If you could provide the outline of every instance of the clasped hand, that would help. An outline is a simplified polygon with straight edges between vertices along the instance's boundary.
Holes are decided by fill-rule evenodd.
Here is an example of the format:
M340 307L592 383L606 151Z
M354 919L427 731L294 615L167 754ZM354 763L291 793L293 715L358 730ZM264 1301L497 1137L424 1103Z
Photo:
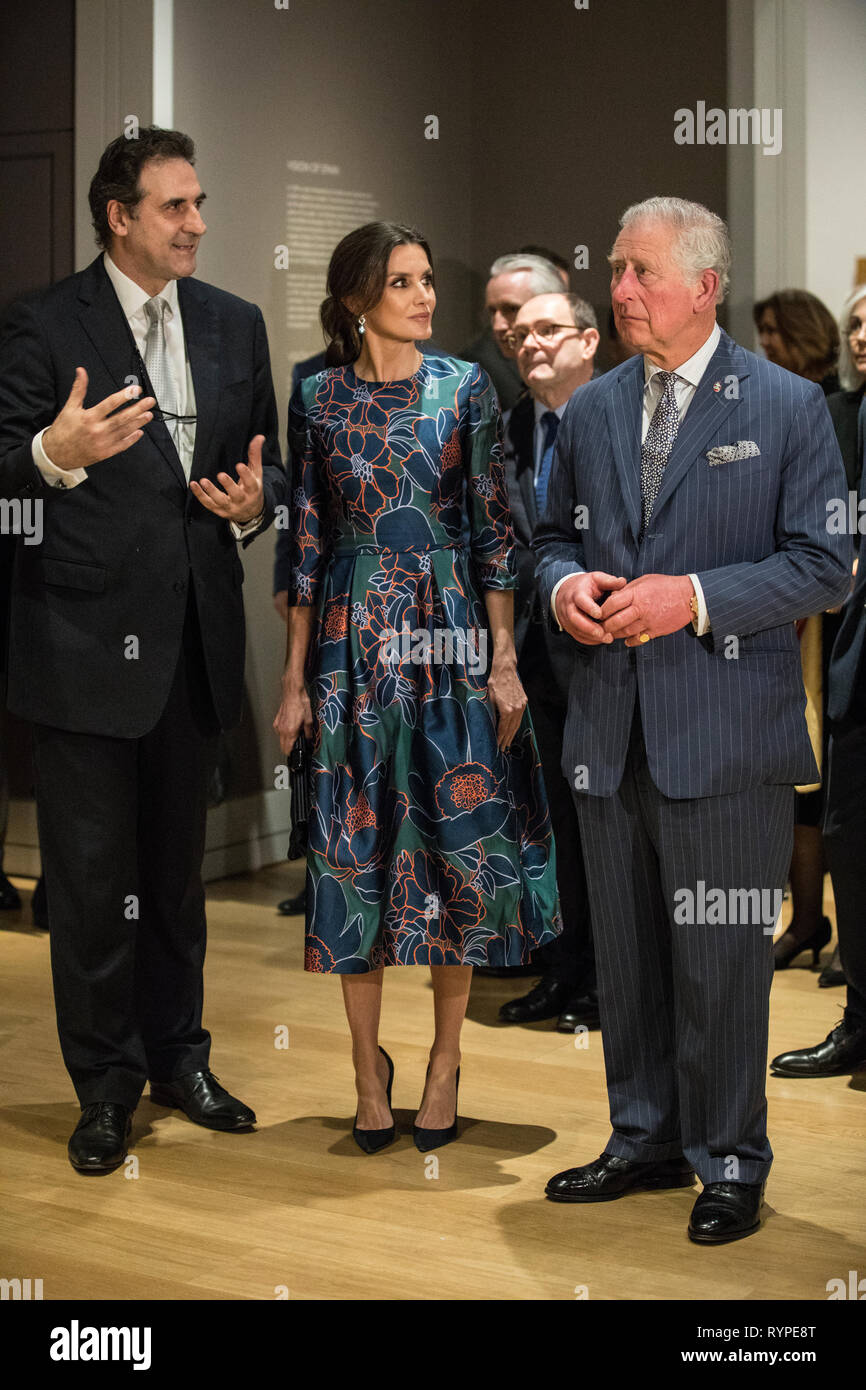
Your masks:
M687 575L673 576L658 574L643 575L631 581L599 571L569 576L557 591L555 608L560 625L576 640L587 645L609 644L623 638L627 647L640 646L642 633L651 638L660 637L680 630L692 620L690 601L694 593L692 582Z

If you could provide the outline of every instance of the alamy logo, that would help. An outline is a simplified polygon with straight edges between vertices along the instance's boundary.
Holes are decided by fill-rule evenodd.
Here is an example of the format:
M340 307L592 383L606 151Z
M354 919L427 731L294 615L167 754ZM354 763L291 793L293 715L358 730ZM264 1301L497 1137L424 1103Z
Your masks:
M845 1300L862 1301L866 1300L866 1278L859 1278L857 1271L849 1270L847 1283L842 1277L831 1278L825 1285L829 1300Z
M27 1278L0 1278L0 1301L12 1300L14 1301L43 1300L43 1280Z
M43 500L38 499L0 498L0 534L22 536L24 545L35 545L41 543L43 536Z
M708 110L705 101L698 101L694 112L688 108L678 108L674 114L674 139L677 144L740 145L763 145L763 155L778 155L782 148L782 108L731 108L727 110L713 107Z
M727 889L708 887L703 880L698 880L695 891L689 888L678 888L674 894L674 920L676 924L697 925L763 925L765 932L772 930L782 909L783 893L781 889L735 888Z
M439 665L461 663L475 674L485 669L487 660L487 633L485 629L460 629L436 628L431 632L425 628L411 629L404 625L402 630L386 629L381 638L381 660L388 664Z
M108 1327L80 1326L78 1320L73 1319L69 1327L55 1327L51 1333L50 1358L56 1361L132 1361L134 1370L149 1370L151 1365L151 1327Z

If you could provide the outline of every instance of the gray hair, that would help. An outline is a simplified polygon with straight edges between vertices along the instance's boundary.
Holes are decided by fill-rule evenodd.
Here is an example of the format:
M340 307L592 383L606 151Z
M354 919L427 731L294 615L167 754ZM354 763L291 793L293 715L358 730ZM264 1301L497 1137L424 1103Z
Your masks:
M863 378L854 367L850 349L848 325L851 314L856 304L866 297L866 283L856 287L846 299L839 319L840 345L838 364L838 372L841 388L848 390L857 390L863 383Z
M575 327L581 331L588 328L598 330L598 324L596 315L591 305L579 296L567 291L563 296L569 305Z
M562 276L555 266L543 257L532 254L513 253L499 257L490 267L488 279L502 274L529 271L531 275L532 296L549 293L564 293L564 286Z
M620 226L624 228L636 221L643 220L664 222L671 226L677 234L673 256L689 283L694 283L706 269L712 270L720 277L715 302L719 305L724 299L729 285L731 261L731 245L728 229L723 219L699 203L673 197L657 196L629 206L620 219Z

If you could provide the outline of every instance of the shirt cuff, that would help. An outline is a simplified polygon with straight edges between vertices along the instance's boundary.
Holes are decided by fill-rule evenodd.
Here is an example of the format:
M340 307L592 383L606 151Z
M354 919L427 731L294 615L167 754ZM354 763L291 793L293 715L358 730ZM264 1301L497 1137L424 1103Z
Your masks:
M561 586L572 575L565 575L555 584L551 593L550 604L551 613L558 626L561 631L565 631L558 618L555 605L557 593ZM579 571L575 571L577 574Z
M706 635L710 630L711 626L706 606L705 598L701 584L696 574L689 574L689 578L692 583L697 600L698 614L697 619L692 621L692 625L697 636Z
M260 528L264 517L264 507L259 515L247 522L242 524L231 521L230 526L233 537L237 540L243 539L247 536L252 534Z
M43 429L34 437L31 447L31 453L33 461L47 485L56 489L65 489L72 488L87 480L87 473L85 468L79 468L68 470L61 469L48 458L42 443Z

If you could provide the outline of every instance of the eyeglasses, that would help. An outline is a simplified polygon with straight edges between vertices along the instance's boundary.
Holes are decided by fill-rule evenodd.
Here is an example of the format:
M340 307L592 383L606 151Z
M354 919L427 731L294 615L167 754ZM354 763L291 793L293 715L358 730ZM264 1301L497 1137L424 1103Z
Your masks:
M534 326L520 326L509 333L507 337L508 345L513 348L521 349L530 335L534 336L538 342L547 343L552 341L558 332L570 330L581 334L584 329L577 329L574 324L565 325L550 323L542 323Z

